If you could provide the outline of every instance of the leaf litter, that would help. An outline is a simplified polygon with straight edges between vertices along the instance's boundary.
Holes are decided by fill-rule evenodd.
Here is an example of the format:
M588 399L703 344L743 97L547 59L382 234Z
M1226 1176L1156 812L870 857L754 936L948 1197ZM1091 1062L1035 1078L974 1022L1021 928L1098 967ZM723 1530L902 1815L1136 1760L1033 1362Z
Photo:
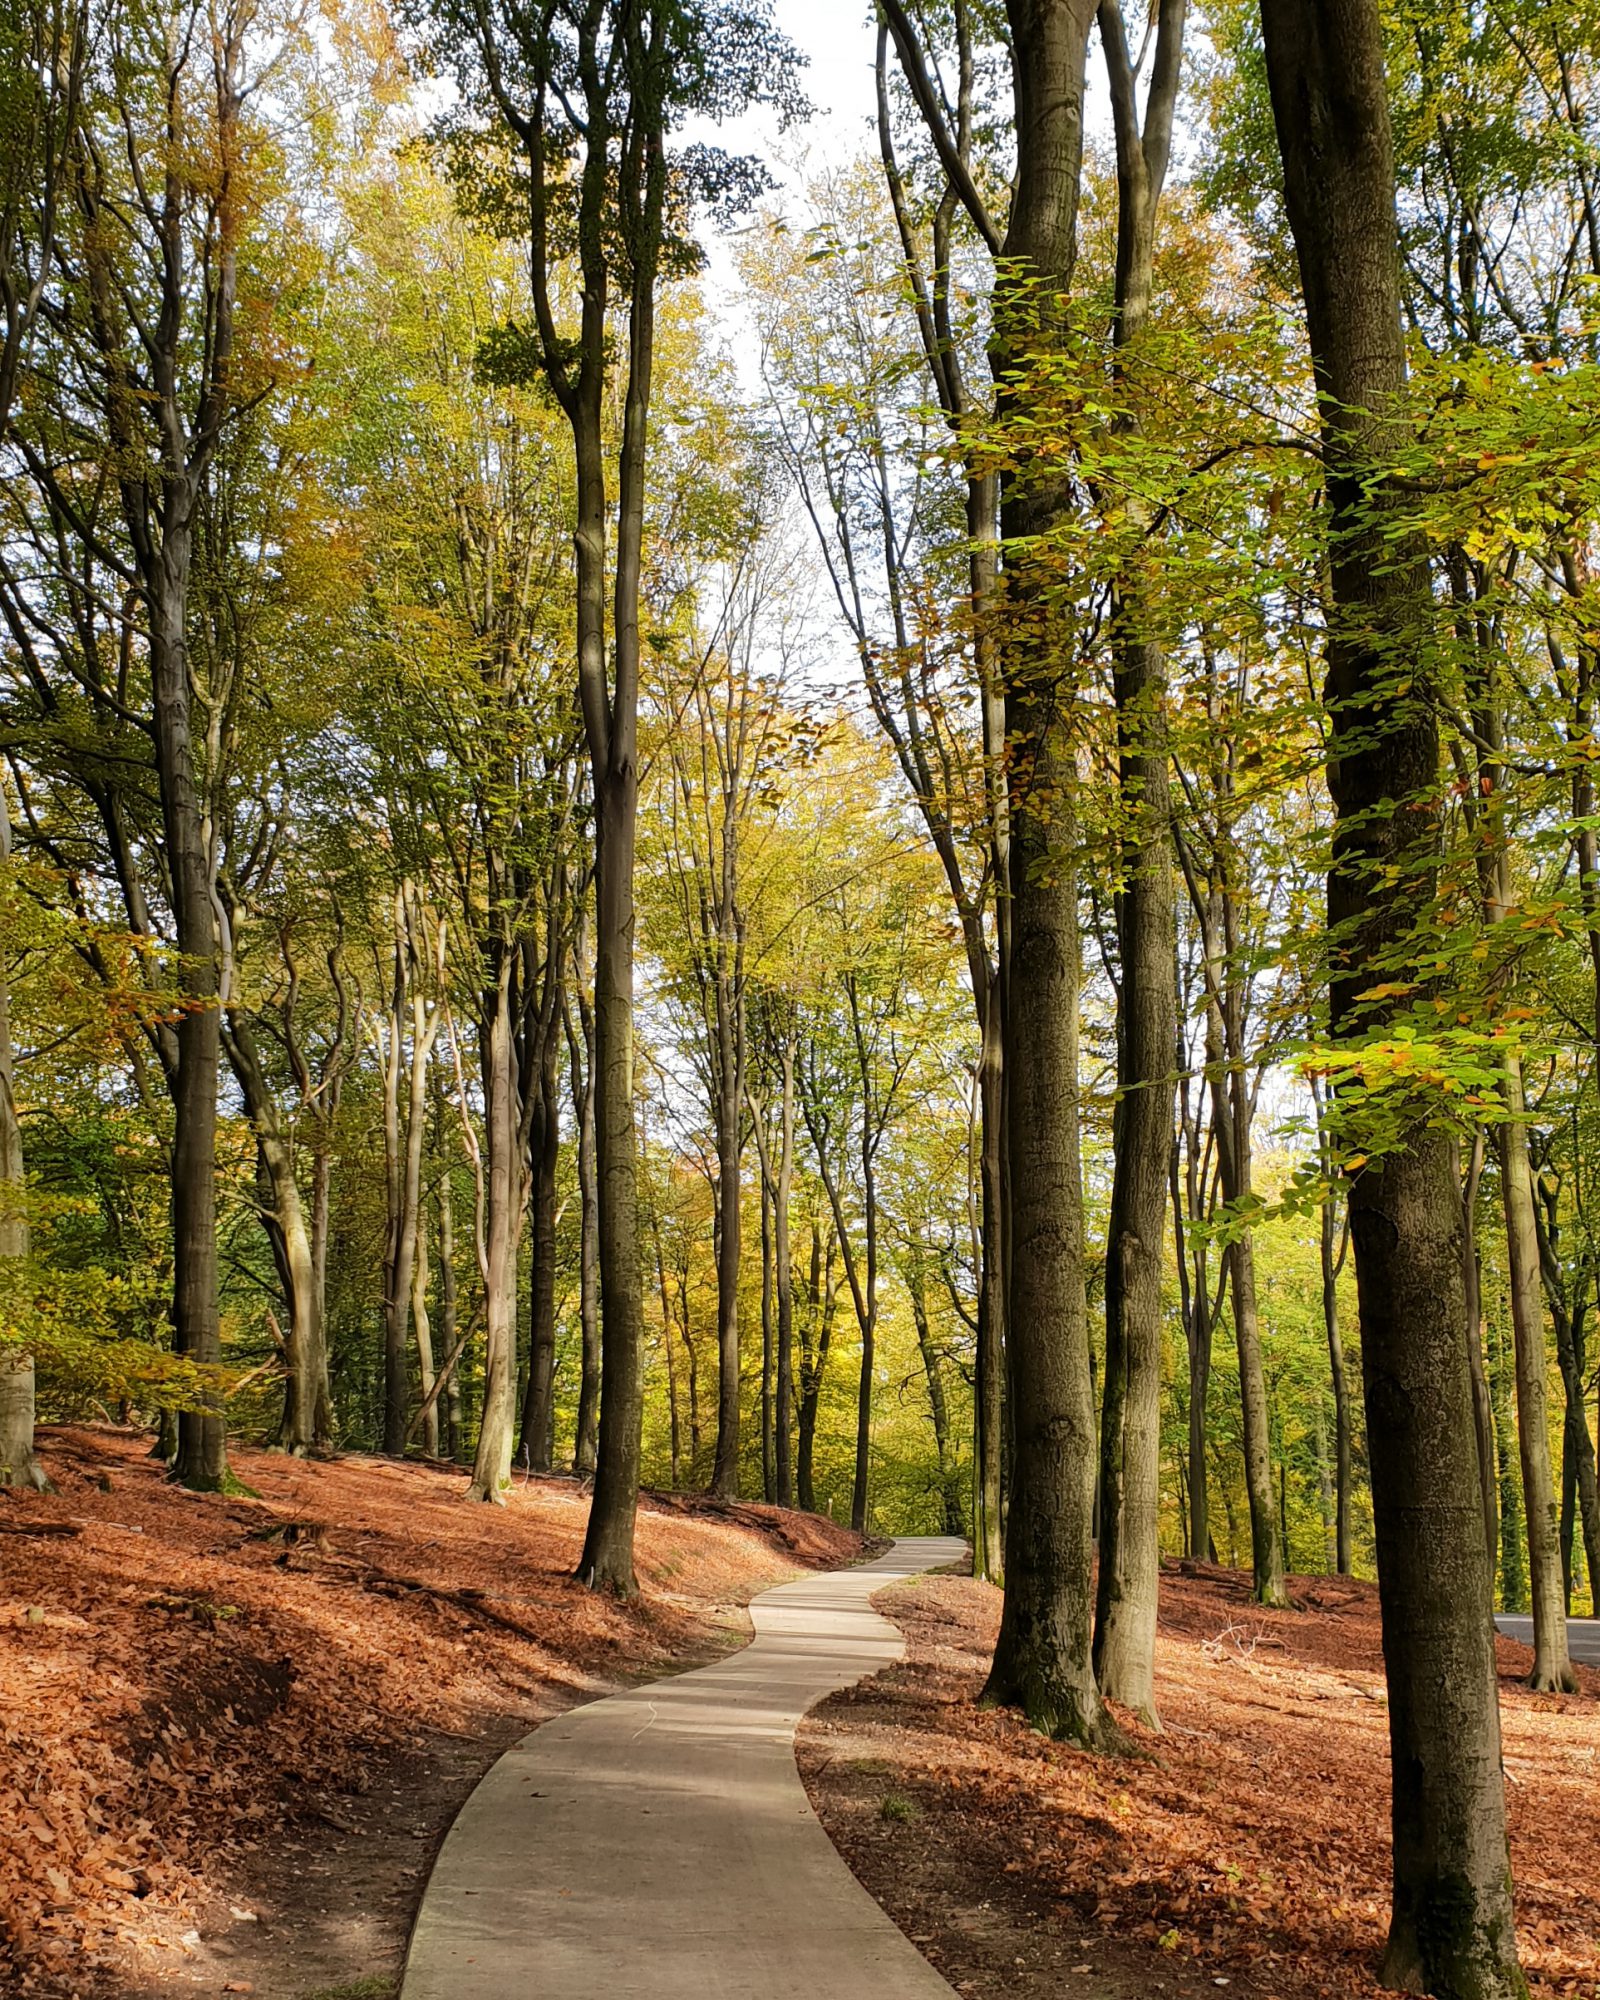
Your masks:
M40 1434L53 1494L0 1494L0 1891L0 1990L8 1996L127 1996L181 1984L217 1991L300 1992L291 1967L255 1976L322 1914L332 1943L395 1960L442 1827L497 1750L560 1707L729 1647L749 1629L741 1607L757 1592L805 1567L833 1566L859 1553L860 1539L813 1516L675 1497L647 1498L638 1521L639 1600L602 1598L575 1583L588 1497L572 1479L518 1480L504 1507L467 1506L456 1468L355 1456L317 1463L235 1447L234 1468L254 1495L193 1495L169 1484L145 1436L109 1426L73 1426ZM288 1908L282 1928L266 1924L240 1883L273 1883ZM382 1850L363 1870L362 1841Z
M857 1875L962 1994L993 2000L1078 1992L1181 2000L1226 1986L1246 2000L1370 2000L1388 1916L1388 1736L1376 1588L1346 1579L1291 1579L1297 1610L1273 1613L1250 1604L1246 1578L1211 1565L1165 1565L1157 1659L1158 1736L1121 1717L1137 1745L1131 1758L1091 1757L1041 1738L1012 1713L977 1707L998 1625L1000 1592L973 1579L943 1576L889 1588L875 1600L906 1632L907 1662L816 1710L801 1732L801 1765L815 1806ZM1519 1936L1534 1995L1600 1995L1600 1675L1581 1668L1579 1696L1537 1696L1521 1685L1530 1651L1502 1637L1498 1659ZM906 1801L914 1811L885 1816L885 1797Z

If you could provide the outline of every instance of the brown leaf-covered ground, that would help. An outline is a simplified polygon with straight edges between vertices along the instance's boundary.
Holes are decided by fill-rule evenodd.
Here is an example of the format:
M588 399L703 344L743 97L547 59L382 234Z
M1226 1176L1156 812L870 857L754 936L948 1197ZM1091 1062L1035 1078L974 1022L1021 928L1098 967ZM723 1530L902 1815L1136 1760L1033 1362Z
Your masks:
M519 1482L504 1509L464 1505L462 1474L353 1456L325 1465L237 1449L234 1468L260 1497L194 1496L172 1487L149 1457L149 1439L109 1428L77 1427L45 1432L42 1451L55 1494L0 1494L0 1991L9 1996L128 1996L177 1988L291 2000L320 1989L387 1992L433 1850L468 1789L501 1749L544 1717L613 1683L687 1665L742 1641L749 1597L805 1566L834 1566L859 1552L859 1539L813 1516L682 1501L648 1501L639 1521L640 1601L600 1599L573 1582L588 1500L570 1480Z
M1135 1758L1091 1758L1044 1741L1010 1714L975 1707L998 1622L999 1592L966 1578L940 1577L884 1590L876 1601L907 1633L907 1664L825 1704L802 1730L801 1763L815 1805L858 1876L960 1991L987 2000L1099 1994L1184 2000L1219 1989L1280 2000L1368 2000L1384 1932L1387 1858L1387 1728L1375 1590L1341 1580L1294 1579L1298 1612L1272 1613L1250 1606L1243 1578L1189 1565L1164 1574L1157 1689L1164 1735L1140 1735ZM1579 1697L1537 1697L1517 1684L1531 1662L1524 1647L1500 1641L1500 1671L1520 1938L1536 1994L1593 1996L1600 1990L1600 1679L1585 1672Z

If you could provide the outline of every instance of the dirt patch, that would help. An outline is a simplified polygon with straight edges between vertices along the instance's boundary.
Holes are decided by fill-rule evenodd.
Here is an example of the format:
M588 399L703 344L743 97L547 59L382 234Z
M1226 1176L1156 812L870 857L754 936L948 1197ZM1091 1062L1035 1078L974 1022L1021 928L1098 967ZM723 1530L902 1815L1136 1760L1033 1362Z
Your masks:
M463 1505L464 1474L359 1457L318 1465L239 1449L235 1467L260 1497L189 1495L167 1483L144 1438L104 1427L47 1431L41 1440L54 1495L0 1494L0 1902L0 1990L22 1996L131 1997L176 1988L287 1999L343 1986L381 1994L394 1974L432 1854L471 1785L500 1751L551 1713L617 1685L717 1655L748 1634L748 1598L802 1568L851 1561L860 1540L824 1520L766 1509L644 1504L637 1543L642 1598L625 1605L575 1584L588 1496L573 1480L520 1481L503 1509Z
M966 1578L932 1578L886 1588L875 1601L907 1634L907 1663L824 1704L801 1730L801 1769L823 1822L861 1880L960 1993L1017 2000L1048 1994L1214 1996L1219 1987L1276 2000L1370 2000L1387 1917L1387 1722L1375 1590L1340 1579L1293 1579L1298 1612L1271 1613L1252 1606L1242 1577L1190 1564L1165 1574L1156 1691L1165 1734L1134 1733L1142 1755L1094 1759L1045 1741L1010 1714L976 1709L998 1623L999 1592ZM1579 1697L1537 1697L1516 1683L1530 1663L1526 1648L1500 1640L1501 1685L1519 1932L1535 1994L1596 1996L1600 1987L1600 1676L1585 1671Z

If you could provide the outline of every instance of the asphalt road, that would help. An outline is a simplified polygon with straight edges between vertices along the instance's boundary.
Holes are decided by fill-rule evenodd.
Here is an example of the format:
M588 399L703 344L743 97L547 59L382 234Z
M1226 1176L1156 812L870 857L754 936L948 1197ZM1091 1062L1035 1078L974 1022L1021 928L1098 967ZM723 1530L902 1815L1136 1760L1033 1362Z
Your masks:
M1600 1668L1600 1621L1593 1619L1569 1619L1568 1624L1569 1653L1575 1663ZM1533 1642L1533 1624L1530 1616L1501 1615L1496 1618L1498 1630L1530 1647Z
M794 1764L794 1730L803 1713L827 1695L891 1664L902 1655L901 1635L869 1606L883 1583L955 1561L965 1544L935 1538L902 1540L873 1564L805 1578L763 1594L751 1607L756 1636L745 1650L714 1665L611 1697L553 1719L496 1762L457 1817L436 1861L410 1944L401 2000L786 2000L955 2000L950 1988L854 1880L812 1812Z

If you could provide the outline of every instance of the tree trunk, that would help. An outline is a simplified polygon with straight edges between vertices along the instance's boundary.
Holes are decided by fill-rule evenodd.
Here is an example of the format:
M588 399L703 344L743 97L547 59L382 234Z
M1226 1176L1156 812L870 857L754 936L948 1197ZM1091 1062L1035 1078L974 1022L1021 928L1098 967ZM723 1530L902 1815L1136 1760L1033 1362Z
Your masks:
M1376 0L1261 0L1268 75L1322 413L1332 545L1328 654L1329 781L1338 817L1328 912L1337 955L1329 1008L1333 1036L1358 1040L1384 1023L1363 996L1404 945L1411 912L1430 892L1423 872L1438 851L1439 744L1431 703L1396 692L1395 650L1407 685L1432 620L1431 584L1423 552L1382 529L1398 510L1381 472L1405 425L1406 374L1383 36ZM1517 1961L1506 1833L1489 1583L1463 1312L1459 1201L1446 1140L1421 1117L1379 1160L1353 1175L1350 1192L1391 1742L1394 1913L1382 1973L1387 1984L1461 2000L1512 2000L1526 1991ZM1392 893L1398 870L1413 887L1405 899Z
M630 753L615 769L596 776L596 899L595 1072L598 1191L598 1255L602 1317L601 1391L596 1482L578 1575L591 1587L629 1596L636 1593L632 1549L640 1470L643 1398L641 1270L637 1232L637 1145L633 1099L634 861L638 773Z
M279 1107L268 1085L251 1031L241 1018L231 1015L226 1036L227 1051L254 1133L267 1204L263 1219L268 1228L284 1288L287 1315L285 1404L278 1443L293 1455L303 1455L332 1443L325 1424L327 1363L313 1242L299 1188L293 1150Z
M1523 1529L1523 1499L1515 1446L1515 1417L1514 1356L1498 1314L1491 1325L1488 1362L1493 1414L1494 1467L1497 1490L1498 1549L1501 1605L1505 1610L1520 1613L1528 1610L1528 1581L1526 1563L1526 1540Z
M1518 1444L1522 1479L1534 1636L1534 1663L1529 1684L1542 1691L1571 1691L1575 1682L1568 1654L1557 1496L1549 1449L1547 1393L1548 1364L1536 1215L1520 1054L1512 1048L1502 1061L1506 1121L1496 1132L1514 1346ZM1471 803L1486 921L1492 927L1508 923L1514 904L1504 779L1504 722L1494 641L1475 643L1469 656L1474 670L1473 708L1478 780ZM1467 599L1467 584L1458 576L1451 579L1458 604Z
M1538 1245L1520 1057L1509 1053L1504 1061L1507 1120L1498 1133L1514 1341L1518 1439L1524 1495L1534 1636L1534 1662L1528 1684L1542 1692L1575 1692L1577 1682L1569 1658L1556 1491L1550 1455L1547 1395L1548 1363Z
M974 1517L972 1539L974 1575L999 1583L1003 1573L1003 1528L1001 1478L1005 1385L1005 1313L1006 1309L1002 1025L1000 980L991 977L985 984L980 1024L979 1077L979 1119L980 1261L974 1391Z
M974 1382L973 1574L998 1581L1002 1566L1001 1470L1004 1423L1005 1314L1002 1035L1000 996L1009 937L1008 911L998 888L1008 880L1009 811L1004 770L1005 726L997 643L999 477L974 451L973 403L963 373L959 342L950 337L951 226L958 204L973 208L971 168L975 66L968 18L956 12L954 129L934 95L914 28L902 7L881 9L876 68L880 154L899 235L928 377L964 462L968 613L974 675L980 702L987 881L970 882L948 818L948 774L934 775L944 757L938 727L919 720L911 676L901 682L903 722L896 720L864 629L857 634L875 716L891 741L943 866L960 921L980 1039L977 1166L980 1199L976 1249L978 1288ZM890 36L946 171L946 190L931 219L932 265L925 270L895 148L886 52ZM905 653L910 633L891 535L886 543L897 647ZM984 921L989 894L993 895L993 946ZM998 241L986 216L979 232L993 249Z
M185 480L174 494L150 594L149 664L154 703L154 736L179 964L178 986L186 1004L177 1028L177 1066L173 1084L172 1208L175 1347L180 1354L204 1367L221 1362L216 1235L216 1125L221 1053L221 965L211 866L194 768L185 624L190 576L194 490ZM216 1400L180 1413L173 1478L194 1490L221 1491L229 1484L223 1415Z
M673 1337L674 1315L665 1263L658 1203L651 1202L650 1225L662 1325L662 1345L666 1363L669 1413L669 1441L672 1491L681 1489L681 1430L678 1379Z
M479 1436L467 1498L500 1504L510 1483L516 1411L516 1277L525 1188L524 1169L520 1156L515 1037L512 1018L511 953L502 948L495 985L486 996L485 1016L480 1023L480 1059L484 1097L484 1138L486 1193L484 1265L485 1378Z
M1091 1664L1092 1541L1096 1430L1089 1360L1079 1125L1078 833L1070 686L1064 686L1060 636L1052 632L1050 583L1021 557L1002 575L1003 658L1010 784L1010 948L1002 1006L1009 1222L1006 1320L1010 1368L1011 1470L1001 1627L983 1699L1020 1707L1035 1727L1092 1745L1109 1737ZM1013 371L1067 338L1063 306L1076 261L1087 43L1095 12L1093 0L1009 0L1017 161L992 346L1003 420L1014 405ZM1072 509L1070 483L1035 464L1007 475L1002 504L1002 533L1011 547L1030 547Z
M1258 1603L1281 1607L1287 1604L1281 1539L1278 1531L1268 1432L1268 1415L1249 1208L1253 1198L1251 1093L1239 1023L1239 996L1231 968L1233 897L1225 883L1210 890L1211 906L1206 917L1206 1052L1221 1196L1237 1217L1225 1253L1231 1290L1240 1385L1245 1479L1251 1522L1253 1594Z
M1569 1295L1559 1257L1555 1187L1542 1188L1535 1212L1541 1270L1556 1335L1557 1357L1564 1389L1562 1531L1564 1583L1570 1612L1573 1536L1580 1522L1592 1601L1600 1589L1600 1488L1597 1484L1595 1448L1588 1433L1585 1378L1587 1341L1584 1330L1589 1282L1588 1268L1580 1261Z
M311 1185L311 1228L312 1286L318 1325L322 1328L321 1369L316 1392L315 1434L333 1443L336 1436L328 1350L327 1279L330 1232L332 1164L331 1106L325 1106L312 1140Z
M928 1312L922 1262L923 1248L920 1236L912 1243L907 1285L928 1394L930 1418L935 1440L939 1480L941 1534L966 1537L966 1522L962 1505L959 1473L953 1462L943 1362L934 1340Z
M596 1173L593 1073L594 1038L592 1012L580 992L578 1003L582 1034L582 1055L569 1023L568 1034L578 1122L577 1165L580 1213L580 1302L581 1362L579 1403L575 1431L574 1471L580 1476L592 1474L596 1466L601 1352L598 1294L598 1203ZM676 1400L673 1396L673 1479L677 1484ZM664 1319L664 1343L670 1336Z
M1485 1154L1485 1134L1480 1126L1475 1133L1465 1177L1459 1176L1457 1157L1452 1153L1452 1169L1461 1191L1464 1327L1471 1383L1475 1435L1478 1453L1486 1543L1492 1562L1499 1546L1500 1528L1496 1428L1493 1401L1484 1359L1484 1325L1476 1223L1478 1195Z
M763 1172L760 1189L761 1297L762 1351L760 1409L763 1486L763 1497L769 1505L776 1502L774 1416L775 1358L775 1284L772 1217L772 1194L769 1180Z
M797 1498L802 1511L818 1512L814 1481L814 1451L821 1392L831 1340L835 1305L832 1240L828 1247L826 1276L824 1272L821 1232L813 1224L807 1304L808 1309L802 1343L797 1463Z
M851 1524L856 1534L866 1533L869 1510L870 1459L878 1311L879 1220L875 1160L883 1126L875 1111L875 1093L869 1049L863 1034L854 975L846 974L843 983L849 1000L860 1088L860 1162L862 1178L864 1252L859 1262L851 1243L840 1192L838 1172L826 1145L826 1129L814 1114L809 1095L805 1101L805 1112L854 1310L862 1344L858 1377L855 1458L852 1483Z
M29 1227L25 1207L25 1171L22 1134L14 1094L14 1064L7 968L0 955L0 1258L24 1261L30 1252ZM7 1347L0 1350L0 1488L28 1487L42 1492L49 1485L34 1451L35 1399L35 1368L32 1355ZM0 782L0 870L9 869L12 851L11 825L4 784Z
M1100 1451L1101 1495L1094 1662L1101 1691L1155 1726L1154 1655L1159 1577L1160 1442L1165 1210L1173 1131L1173 1052L1177 1039L1176 926L1171 848L1166 656L1160 643L1143 632L1138 578L1120 579L1112 603L1122 877L1116 912L1121 986L1117 1043L1118 1088L1113 1127L1113 1177L1105 1280L1106 1356ZM1119 355L1135 346L1146 329L1153 289L1156 221L1167 169L1186 0L1167 0L1161 9L1143 132L1120 0L1101 0L1099 22L1112 98L1118 185L1115 340Z
M404 945L407 889L401 888L394 896L394 983L388 1014L382 1067L386 1205L383 1274L383 1451L392 1457L403 1454L406 1431L407 1319L409 1311L410 1230L405 1203L407 1147L400 1096L410 962Z
M1198 1123L1191 1124L1187 1081L1180 1080L1180 1138L1174 1141L1169 1172L1176 1255L1188 1365L1187 1518L1186 1553L1195 1560L1206 1560L1210 1542L1207 1415L1212 1343L1208 1261L1203 1240L1185 1241L1182 1149L1198 1138ZM1200 1171L1198 1160L1188 1163L1187 1174L1192 1189L1198 1186ZM1179 1058L1180 1075L1186 1064Z
M579 692L591 765L595 838L595 1062L598 1246L602 1332L601 1393L595 1486L577 1575L589 1587L631 1597L636 1591L633 1558L643 1415L643 1272L638 1233L638 1148L634 1101L634 971L641 567L647 439L654 353L655 295L667 177L663 140L645 111L627 313L627 362L618 471L609 674L605 625L608 501L604 467L607 265L603 217L610 166L604 144L585 149L580 236L583 338L578 377L566 398L574 435L577 487L576 559Z
M411 1316L418 1361L418 1386L420 1401L420 1432L422 1453L431 1461L440 1455L440 1418L435 1386L435 1367L431 1323L427 1299L430 1280L430 1262L426 1209L419 1200L416 1246L411 1278Z
M1352 1464L1352 1446L1348 1383L1338 1305L1338 1281L1343 1253L1335 1251L1335 1226L1331 1193L1322 1205L1320 1238L1322 1303L1334 1407L1334 1455L1333 1484L1336 1572L1342 1576L1351 1573L1350 1507Z
M443 1353L454 1352L457 1341L458 1302L455 1263L454 1201L448 1160L441 1162L437 1202L440 1321L440 1336ZM462 1367L459 1359L445 1387L442 1443L445 1455L453 1462L459 1462L463 1448L461 1377Z
M741 1176L744 1036L738 979L727 965L719 963L715 987L717 1189L718 1423L710 1491L721 1498L736 1498L739 1492L741 1443L739 1289L742 1254ZM718 939L719 959L727 951L727 940Z
M794 1351L793 1275L790 1234L790 1206L792 1194L796 1127L793 1037L787 1034L784 1043L778 1170L774 1194L774 1249L777 1319L775 1422L775 1463L777 1502L782 1507L793 1506L792 1451Z
M701 1423L698 1378L698 1352L693 1338L688 1293L688 1270L685 1262L677 1269L678 1321L686 1362L689 1445L689 1474L691 1483L698 1479L701 1459Z
M554 1028L557 1015L552 1015L544 1027L537 1071L529 1086L537 1091L530 1141L531 1162L529 1311L530 1315L529 1371L521 1418L521 1458L536 1472L550 1472L554 1462L557 1224L560 1131L558 1049Z

